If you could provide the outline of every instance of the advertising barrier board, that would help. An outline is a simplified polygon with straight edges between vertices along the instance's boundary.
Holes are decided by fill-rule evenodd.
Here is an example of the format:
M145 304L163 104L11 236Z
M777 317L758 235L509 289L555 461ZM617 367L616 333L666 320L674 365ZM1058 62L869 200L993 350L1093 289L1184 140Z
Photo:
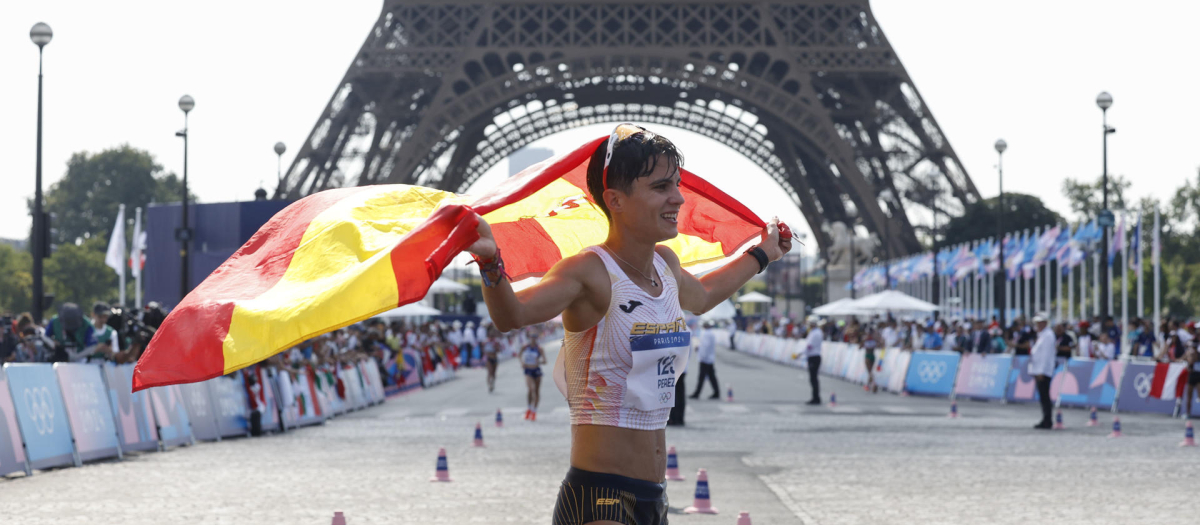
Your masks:
M80 363L56 363L53 365L63 396L64 404L78 456L81 461L110 457L121 457L118 436L111 407L99 365Z
M1004 399L1007 385L1009 372L1012 365L1012 355L982 354L968 354L963 356L958 368L955 390L957 396L961 396L980 399Z
M192 383L179 385L182 396L194 438L198 440L213 441L221 439L207 381L198 383Z
M79 465L74 447L65 407L55 373L49 363L9 364L4 365L10 394L15 405L18 424L25 447L27 460L30 468L35 469L67 465Z
M133 364L119 365L104 362L101 366L107 387L109 399L115 418L115 422L122 451L139 450L158 450L158 439L148 392L144 391L132 393L132 382Z
M4 372L0 368L0 476L15 472L23 471L29 474L31 470L27 467L23 443L16 416L15 408Z
M210 390L210 394L213 401L218 431L221 437L245 435L249 434L249 408L244 381L243 373L240 371L211 379L207 382Z
M1173 414L1175 409L1176 401L1160 399L1150 396L1155 368L1155 363L1127 362L1125 366L1117 406L1118 410L1124 412L1147 412L1167 414Z
M1051 384L1051 396L1063 405L1070 406L1107 408L1111 407L1117 392L1125 363L1120 361L1096 360L1084 358L1073 358L1068 360L1065 367L1059 367Z
M953 389L960 355L956 352L942 351L913 351L905 382L905 389L912 393L931 395L949 395Z
M176 385L148 388L160 441L162 446L166 447L184 444L189 444L194 442L190 423L180 387Z

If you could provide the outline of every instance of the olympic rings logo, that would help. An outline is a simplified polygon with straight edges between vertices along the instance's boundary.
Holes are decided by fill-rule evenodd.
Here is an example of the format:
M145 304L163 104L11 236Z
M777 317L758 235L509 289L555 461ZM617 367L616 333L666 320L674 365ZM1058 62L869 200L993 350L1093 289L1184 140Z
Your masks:
M663 392L659 394L660 401L661 403L665 403L671 400L673 396L673 393L669 392Z
M1139 373L1134 380L1134 388L1140 398L1147 398L1152 388L1152 377L1151 373Z
M51 401L51 395L46 387L35 388L31 389L27 388L24 391L24 399L29 412L29 417L33 422L35 428L39 435L52 434L54 430L54 407Z
M918 373L920 380L924 383L935 383L941 379L945 374L947 369L946 363L941 361L923 361L918 366Z

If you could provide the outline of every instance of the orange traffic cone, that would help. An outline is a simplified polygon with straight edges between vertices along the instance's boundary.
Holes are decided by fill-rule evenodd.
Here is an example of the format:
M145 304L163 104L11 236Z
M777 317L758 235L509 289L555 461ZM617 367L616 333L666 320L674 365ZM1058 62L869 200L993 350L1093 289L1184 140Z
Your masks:
M331 525L346 525L346 521L343 512L335 512L332 521Z
M447 458L444 447L439 449L436 467L435 477L429 479L432 482L448 482L452 481L449 475Z
M481 429L481 425L478 421L474 433L474 447L481 448L485 447Z
M1119 417L1114 416L1112 426L1112 431L1108 437L1113 438L1121 437L1121 427Z
M679 473L676 450L674 446L670 446L668 452L666 475L666 479L673 481L681 481L686 479Z
M712 514L717 514L719 510L711 506L708 479L706 469L700 468L698 472L693 506L690 506L684 509L684 513L689 514L697 513Z
M1195 440L1194 435L1194 431L1193 426L1190 420L1186 422L1185 431L1185 437L1184 441L1179 444L1180 447L1193 447L1197 446Z
M747 512L740 512L737 520L736 525L752 525L749 513Z

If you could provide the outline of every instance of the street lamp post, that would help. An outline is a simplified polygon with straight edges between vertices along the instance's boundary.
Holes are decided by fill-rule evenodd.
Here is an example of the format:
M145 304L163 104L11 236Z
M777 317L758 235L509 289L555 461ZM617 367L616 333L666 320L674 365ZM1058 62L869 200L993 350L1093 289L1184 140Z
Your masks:
M286 150L286 145L282 142L277 142L274 146L274 150L277 155L277 183L276 194L278 194L278 190L282 184L282 173L281 169L282 161L282 156Z
M807 315L808 306L807 301L806 287L804 265L804 255L803 242L806 238L806 233L799 233L797 236L801 246L798 246L799 264L799 277L800 295L802 306L801 315L803 317Z
M183 139L184 145L182 189L182 227L176 231L176 238L181 244L181 266L180 303L190 290L189 281L189 244L192 236L188 221L188 115L195 105L194 99L189 95L183 95L178 102L178 106L185 114L185 125L183 130L175 134Z
M997 241L999 245L999 272L1002 286L999 298L999 323L1002 329L1006 327L1006 323L1007 279L1005 268L1004 243L1003 233L1004 229L1003 222L1005 209L1004 199L1002 157L1007 148L1007 142L999 138L994 145L998 154L999 196L997 220Z
M1101 286L1100 295L1100 307L1102 320L1110 315L1110 307L1108 297L1110 283L1106 277L1108 273L1108 262L1109 226L1108 221L1111 216L1108 207L1107 145L1107 138L1109 134L1115 132L1115 128L1110 128L1107 124L1106 114L1108 109L1113 103L1113 97L1108 92L1101 92L1096 99L1096 104L1102 110L1103 128L1103 154L1102 191L1102 208L1100 215L1104 217L1099 221L1102 227L1101 251L1100 262L1101 266L1099 272Z
M30 29L30 39L39 49L38 97L37 116L35 195L32 230L30 238L33 255L32 284L32 313L34 322L40 325L43 317L44 304L43 257L48 250L46 244L50 240L45 237L45 230L43 206L42 175L42 88L43 82L42 63L43 47L52 40L53 32L47 24L39 22Z

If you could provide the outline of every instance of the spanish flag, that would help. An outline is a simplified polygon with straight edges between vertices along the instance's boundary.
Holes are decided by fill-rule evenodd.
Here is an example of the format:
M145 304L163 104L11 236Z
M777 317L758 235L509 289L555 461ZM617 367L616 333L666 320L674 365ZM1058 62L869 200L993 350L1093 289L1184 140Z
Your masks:
M477 199L421 186L381 185L334 189L307 196L276 214L242 247L211 274L170 313L135 368L133 391L157 386L202 381L244 368L307 339L421 299L452 259L478 239L476 213L488 220L513 280L543 275L559 260L606 239L608 222L600 209L592 204L586 185L587 164L593 152L608 136L596 139L571 152L534 165ZM757 235L766 224L749 209L694 174L681 169L684 204L678 216L679 237L665 243L677 253L685 267L720 260Z

